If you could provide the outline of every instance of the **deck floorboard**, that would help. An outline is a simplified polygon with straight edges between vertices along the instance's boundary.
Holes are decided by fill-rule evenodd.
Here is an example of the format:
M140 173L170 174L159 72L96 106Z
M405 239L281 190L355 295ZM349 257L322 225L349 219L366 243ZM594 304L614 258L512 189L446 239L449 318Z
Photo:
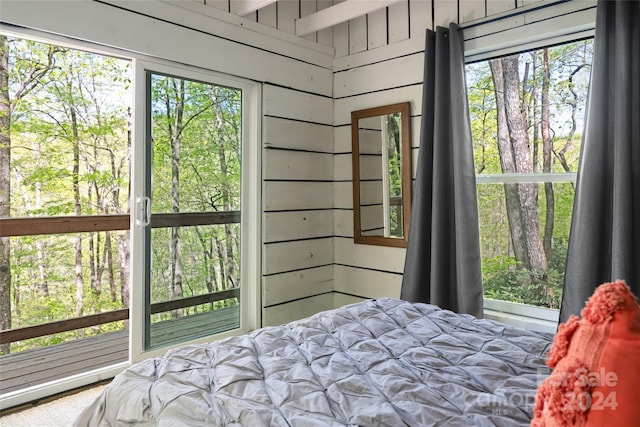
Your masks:
M60 344L20 352L0 357L0 394L3 394L75 375L127 361L129 356L129 330L105 333ZM152 343L163 343L178 342L182 337L208 335L239 327L239 306L232 306L213 311L154 323L151 329Z
M91 370L113 365L128 360L128 330L107 333L41 348L29 350L0 357L0 393L4 394L9 392L63 378Z

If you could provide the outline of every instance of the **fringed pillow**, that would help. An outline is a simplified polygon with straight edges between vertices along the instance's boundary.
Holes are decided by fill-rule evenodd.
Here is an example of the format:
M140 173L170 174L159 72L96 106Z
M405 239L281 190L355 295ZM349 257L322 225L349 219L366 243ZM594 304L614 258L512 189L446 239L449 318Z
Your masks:
M548 366L554 369L551 375L542 382L537 390L532 427L592 427L597 426L640 427L640 305L624 281L610 282L598 287L581 312L581 319L573 315L566 323L560 325L547 359Z

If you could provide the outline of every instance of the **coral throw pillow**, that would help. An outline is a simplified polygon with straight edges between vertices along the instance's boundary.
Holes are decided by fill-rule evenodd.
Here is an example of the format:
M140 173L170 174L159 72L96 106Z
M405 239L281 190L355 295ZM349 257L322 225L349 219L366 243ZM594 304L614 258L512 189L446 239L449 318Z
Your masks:
M581 312L581 319L573 315L566 323L560 325L547 359L547 363L554 371L538 387L531 427L597 426L640 427L640 307L637 300L623 280L599 285Z

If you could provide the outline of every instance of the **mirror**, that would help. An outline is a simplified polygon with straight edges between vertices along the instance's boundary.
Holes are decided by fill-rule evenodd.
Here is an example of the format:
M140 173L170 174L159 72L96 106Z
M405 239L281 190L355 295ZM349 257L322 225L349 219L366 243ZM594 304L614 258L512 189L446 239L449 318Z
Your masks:
M384 106L351 112L353 176L354 224L354 243L402 247L406 247L411 199L411 152L410 129L410 102Z

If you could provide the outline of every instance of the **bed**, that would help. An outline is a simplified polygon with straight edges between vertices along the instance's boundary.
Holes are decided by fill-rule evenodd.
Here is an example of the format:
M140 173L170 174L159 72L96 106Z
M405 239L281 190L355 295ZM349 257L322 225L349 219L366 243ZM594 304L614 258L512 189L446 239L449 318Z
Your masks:
M549 373L544 357L552 344L553 335L510 327L497 322L454 313L429 304L411 303L388 297L355 303L280 326L263 328L248 334L206 344L186 346L171 350L165 356L138 362L114 378L99 397L79 415L75 426L438 426L529 426L531 419L536 387Z

